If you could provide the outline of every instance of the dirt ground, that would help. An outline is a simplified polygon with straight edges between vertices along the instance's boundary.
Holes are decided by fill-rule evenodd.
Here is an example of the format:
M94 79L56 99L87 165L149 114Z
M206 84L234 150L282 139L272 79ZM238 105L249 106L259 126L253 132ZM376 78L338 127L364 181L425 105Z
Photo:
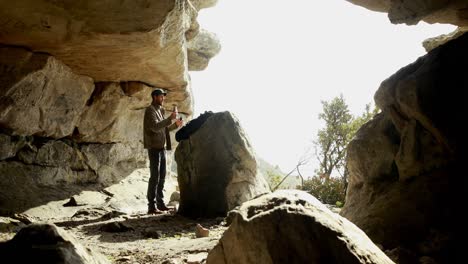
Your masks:
M174 211L166 212L153 215L146 214L146 203L145 194L148 177L146 170L139 170L119 183L100 192L92 191L86 191L74 197L79 205L71 206L63 206L70 200L55 201L39 207L30 209L19 216L22 221L43 222L53 223L69 232L83 245L103 254L113 263L163 263L167 264L188 263L203 263L209 251L217 244L223 233L227 229L224 218L208 219L190 219L179 215ZM19 229L17 228L0 230L0 241L5 241L11 239ZM209 230L209 237L196 237L196 229L197 223Z
M82 244L95 249L106 256L114 263L165 263L184 263L188 262L195 263L200 263L217 243L226 228L223 224L222 219L204 219L192 220L173 213L165 213L157 215L138 214L134 215L124 215L108 220L104 218L63 221L55 224L71 232ZM195 231L197 223L210 230L208 237L196 238Z

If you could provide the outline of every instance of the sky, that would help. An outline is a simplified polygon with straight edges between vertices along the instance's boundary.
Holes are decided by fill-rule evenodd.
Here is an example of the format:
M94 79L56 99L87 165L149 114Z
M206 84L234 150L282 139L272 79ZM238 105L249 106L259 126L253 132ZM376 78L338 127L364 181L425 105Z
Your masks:
M342 0L293 0L289 1L269 0L219 0L217 6L199 11L198 20L201 27L217 35L222 45L220 53L212 59L204 71L190 73L194 97L195 117L206 111L230 111L237 117L257 155L285 172L291 171L302 157L307 156L311 161L300 170L303 176L310 177L318 166L312 145L318 130L325 125L318 117L322 109L321 101L328 100L343 94L352 114L357 115L363 112L366 104L373 102L373 97L381 82L400 69L426 53L422 45L423 40L453 31L456 27L449 25L420 23L416 26L394 25L389 22L386 13L373 12Z

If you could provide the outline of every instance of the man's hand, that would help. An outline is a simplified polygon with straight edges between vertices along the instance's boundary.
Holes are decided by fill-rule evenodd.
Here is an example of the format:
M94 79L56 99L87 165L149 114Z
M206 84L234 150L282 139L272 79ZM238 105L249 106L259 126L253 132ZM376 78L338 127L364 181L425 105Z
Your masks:
M175 122L175 124L176 124L178 128L182 126L183 125L183 121L179 119L178 118Z
M175 112L172 112L170 116L171 120L172 120L176 119L177 115Z

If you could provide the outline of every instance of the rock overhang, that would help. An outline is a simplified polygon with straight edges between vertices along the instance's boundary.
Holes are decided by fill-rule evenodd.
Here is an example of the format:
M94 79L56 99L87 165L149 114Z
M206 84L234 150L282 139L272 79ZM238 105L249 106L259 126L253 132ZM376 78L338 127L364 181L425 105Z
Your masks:
M2 1L0 3L0 44L24 47L34 52L44 52L50 54L72 69L74 73L90 77L96 82L128 82L135 81L170 90L175 103L182 105L190 115L192 104L190 85L189 69L203 70L206 66L207 61L201 67L199 60L191 62L187 52L200 53L191 42L199 43L199 26L196 20L199 9L214 6L217 0L167 0L153 1L139 0L133 1L99 0L71 1L30 0ZM203 34L203 38L211 37L210 43L220 43L214 34ZM213 56L217 53L202 51L204 55L209 54ZM206 61L211 57L205 56ZM219 49L220 45L213 45Z

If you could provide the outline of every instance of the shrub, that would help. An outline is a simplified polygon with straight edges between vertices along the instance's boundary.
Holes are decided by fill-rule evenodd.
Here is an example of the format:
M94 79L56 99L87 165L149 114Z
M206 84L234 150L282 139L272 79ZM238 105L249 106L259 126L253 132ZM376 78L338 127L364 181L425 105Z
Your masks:
M323 177L315 176L311 178L304 181L304 185L303 190L309 193L315 197L323 203L327 204L338 205L343 205L345 200L345 186L342 179L330 177Z

